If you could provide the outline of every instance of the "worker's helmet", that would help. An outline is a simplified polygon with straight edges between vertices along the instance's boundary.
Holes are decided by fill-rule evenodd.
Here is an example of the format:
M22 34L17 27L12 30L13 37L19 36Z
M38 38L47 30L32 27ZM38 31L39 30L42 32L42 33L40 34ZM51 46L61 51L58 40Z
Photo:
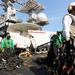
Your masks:
M72 10L75 10L75 2L74 2L70 3L70 5L68 6L68 10L69 14Z

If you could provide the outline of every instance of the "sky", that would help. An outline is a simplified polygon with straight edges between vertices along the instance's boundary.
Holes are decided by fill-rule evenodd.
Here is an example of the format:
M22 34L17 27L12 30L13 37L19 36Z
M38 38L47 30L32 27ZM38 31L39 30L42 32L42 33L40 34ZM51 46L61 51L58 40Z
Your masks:
M58 31L62 30L62 26L63 26L62 20L66 13L67 14L68 14L67 9L70 3L75 1L73 0L35 0L42 5L44 5L45 8L46 9L41 12L42 13L46 14L47 18L48 18L49 24L45 26L42 27L42 30L45 31ZM17 17L22 19L24 23L25 22L28 20L29 16L28 14L24 13L17 12L17 16L16 14ZM19 9L22 7L18 4L14 4L14 6L15 8ZM0 14L5 14L5 12L3 10L1 6L0 8ZM26 1L28 0L19 0L17 1L22 1L24 3L28 2ZM1 3L1 0L0 1Z

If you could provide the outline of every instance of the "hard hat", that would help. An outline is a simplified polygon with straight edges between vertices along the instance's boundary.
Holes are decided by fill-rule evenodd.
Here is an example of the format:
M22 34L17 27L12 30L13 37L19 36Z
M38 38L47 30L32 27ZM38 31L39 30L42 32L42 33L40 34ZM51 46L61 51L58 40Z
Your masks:
M75 2L73 2L69 4L71 5L69 6L75 6Z
M75 6L75 2L74 2L70 3L70 5L68 6L68 10L69 14L72 10L75 10L75 8L72 8Z

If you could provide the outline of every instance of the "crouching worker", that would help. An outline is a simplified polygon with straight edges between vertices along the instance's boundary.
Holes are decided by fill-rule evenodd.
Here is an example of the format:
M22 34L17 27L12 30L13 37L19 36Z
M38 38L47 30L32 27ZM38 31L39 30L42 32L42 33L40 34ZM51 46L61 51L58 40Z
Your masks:
M10 34L7 34L6 38L4 39L3 40L1 44L1 49L3 53L4 51L5 50L14 50L14 43L12 39L11 38Z

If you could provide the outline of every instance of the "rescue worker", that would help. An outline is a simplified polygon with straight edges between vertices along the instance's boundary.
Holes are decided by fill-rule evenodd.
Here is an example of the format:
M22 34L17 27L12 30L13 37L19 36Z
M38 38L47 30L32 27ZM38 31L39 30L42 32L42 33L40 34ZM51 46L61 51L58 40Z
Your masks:
M48 56L47 54L48 60L48 66L52 67L53 63L56 58L59 58L58 52L61 46L60 45L59 38L58 40L58 36L59 35L55 34L51 37L50 46L50 50L48 52Z
M59 35L54 35L52 42L53 40L53 49L56 56L58 55L58 52L60 48L60 42L58 36Z
M72 64L73 64L71 56L73 55L71 55L75 50L75 2L72 2L68 7L68 13L70 14L66 14L63 19L63 34L65 41L65 47L67 58L67 66L70 67L71 65ZM70 59L70 63L69 61Z
M6 69L11 70L14 69L14 66L15 68L20 68L22 66L23 60L21 59L18 56L14 55L15 54L15 49L14 49L14 41L11 38L10 34L7 34L6 38L2 41L2 43L1 43L1 49L3 50L4 49L4 52L2 51L3 52L3 56L2 57L7 61L8 64L10 65L8 65L9 66L9 68L6 67ZM15 64L13 66L11 66L10 61L12 64ZM13 57L13 56L15 56ZM14 57L16 57L14 58ZM13 61L13 60L15 60ZM12 58L12 59L11 58Z
M7 34L6 38L2 41L1 46L2 51L4 49L5 50L6 49L10 50L14 50L14 43L12 39L11 38L10 34Z

